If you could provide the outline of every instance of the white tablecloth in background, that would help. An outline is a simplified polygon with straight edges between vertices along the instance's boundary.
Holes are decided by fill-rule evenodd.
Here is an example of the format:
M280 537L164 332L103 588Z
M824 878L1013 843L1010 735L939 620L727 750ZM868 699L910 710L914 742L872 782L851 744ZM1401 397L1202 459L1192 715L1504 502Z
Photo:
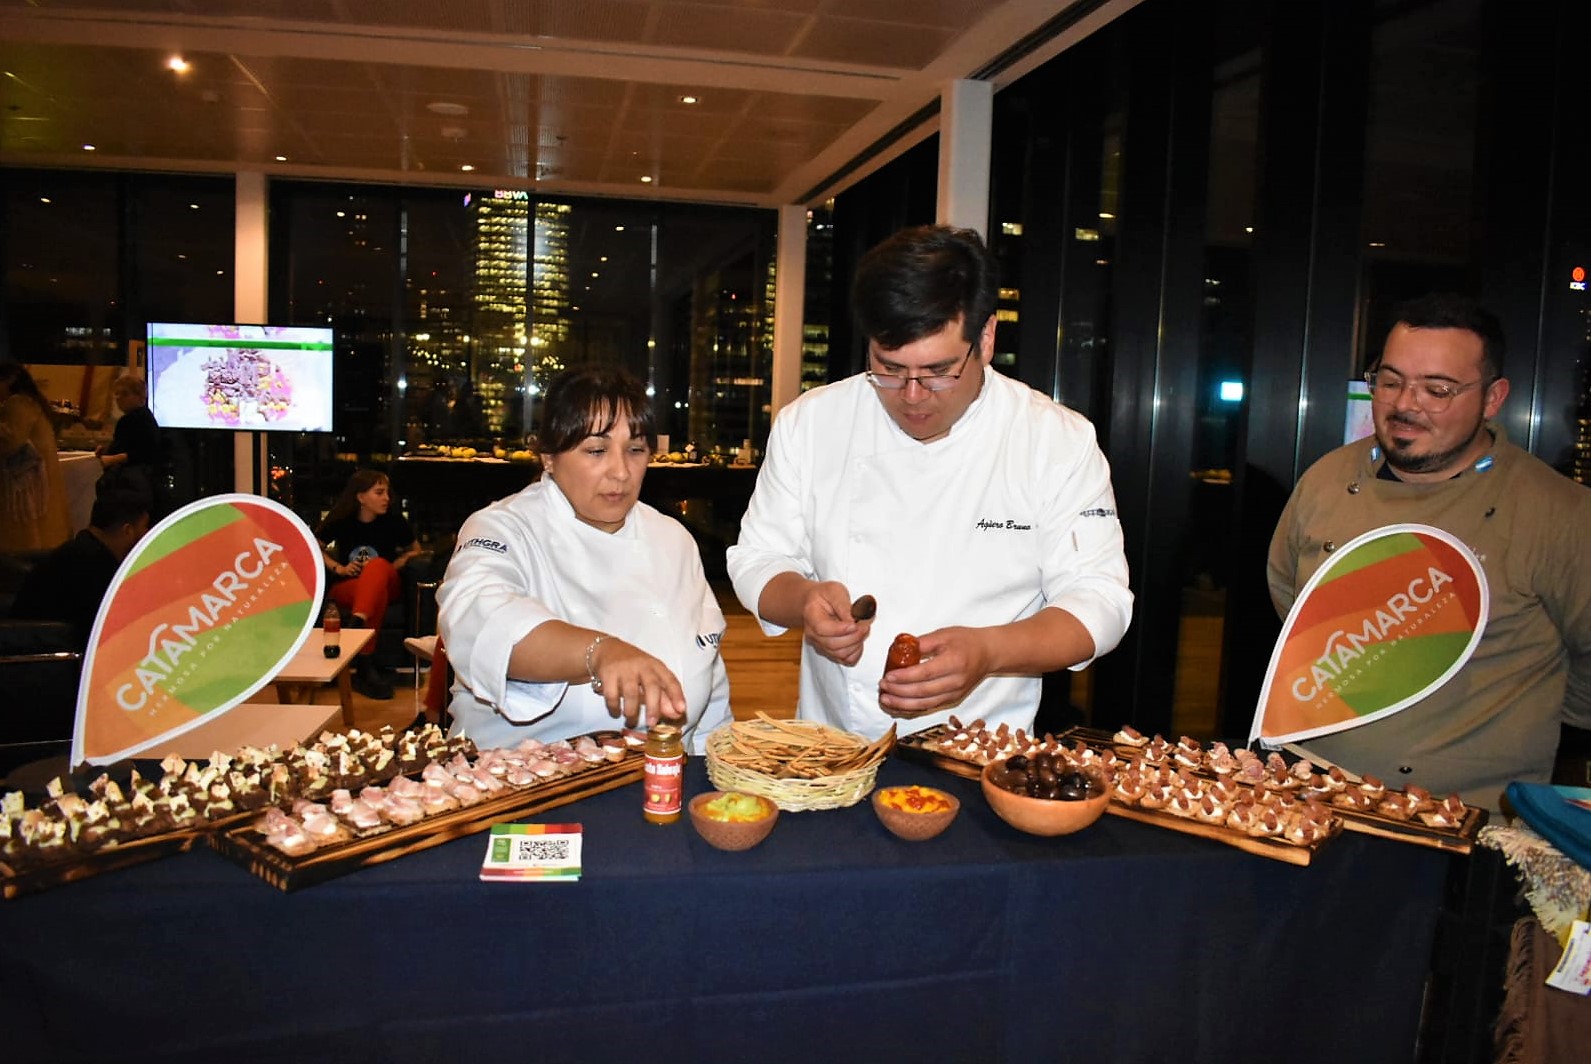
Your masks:
M73 534L88 527L98 481L103 471L98 457L91 451L60 451L59 457Z

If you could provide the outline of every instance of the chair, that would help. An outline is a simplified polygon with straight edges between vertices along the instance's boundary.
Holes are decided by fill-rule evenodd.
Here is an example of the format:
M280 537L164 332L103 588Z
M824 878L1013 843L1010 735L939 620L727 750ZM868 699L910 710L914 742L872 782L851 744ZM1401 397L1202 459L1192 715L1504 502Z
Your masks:
M6 691L8 708L0 716L0 775L28 762L69 752L75 719L78 686L83 656L75 644L71 626L60 622L0 620L0 690Z

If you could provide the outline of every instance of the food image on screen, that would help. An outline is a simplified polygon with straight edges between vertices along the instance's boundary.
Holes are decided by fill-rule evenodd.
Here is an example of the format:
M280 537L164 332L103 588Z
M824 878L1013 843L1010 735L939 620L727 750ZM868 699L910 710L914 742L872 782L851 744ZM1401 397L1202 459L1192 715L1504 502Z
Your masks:
M258 431L330 431L333 427L332 382L333 333L329 328L289 326L168 324L155 322L149 326L147 352L151 410L162 427Z
M239 427L247 416L248 420L279 421L286 417L291 408L292 382L277 364L264 354L251 349L226 351L225 355L208 358L204 363L205 378L203 390L203 399L211 421L233 427Z

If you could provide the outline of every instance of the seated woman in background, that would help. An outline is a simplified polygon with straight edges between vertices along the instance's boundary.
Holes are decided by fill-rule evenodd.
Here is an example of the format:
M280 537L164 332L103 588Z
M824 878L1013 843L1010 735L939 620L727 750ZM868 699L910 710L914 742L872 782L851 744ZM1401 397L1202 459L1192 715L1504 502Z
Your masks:
M511 746L526 738L558 739L624 724L649 726L661 720L679 725L690 748L700 752L707 733L729 719L728 680L718 647L726 623L705 578L696 545L682 524L637 500L655 439L653 416L644 385L623 370L593 366L570 369L553 380L546 392L541 438L544 478L476 513L465 522L438 594L440 633L456 677L450 706L455 734L467 735L482 747Z
M71 523L48 404L26 367L12 360L0 362L0 552L25 552L49 550L65 542L71 536Z
M389 478L384 473L368 470L355 471L316 531L330 576L327 596L338 605L345 628L380 627L389 603L399 594L401 582L399 572L421 550L411 527L401 514L389 512L391 503ZM381 673L373 658L376 646L373 638L362 651L351 683L364 696L381 701L393 696L392 681Z

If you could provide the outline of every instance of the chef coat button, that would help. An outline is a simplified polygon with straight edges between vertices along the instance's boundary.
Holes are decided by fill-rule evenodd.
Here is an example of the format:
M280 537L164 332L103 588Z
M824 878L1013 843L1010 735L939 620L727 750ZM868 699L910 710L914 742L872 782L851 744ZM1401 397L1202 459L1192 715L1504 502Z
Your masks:
M1407 775L1412 773L1414 770L1413 766L1409 765L1399 765L1397 771L1401 774Z
M1335 551L1336 547L1335 541L1328 540L1323 543L1323 550L1327 553L1331 553Z
M1356 481L1354 482L1350 482L1347 486L1347 492L1351 495L1355 495L1359 493L1360 489L1360 484Z

